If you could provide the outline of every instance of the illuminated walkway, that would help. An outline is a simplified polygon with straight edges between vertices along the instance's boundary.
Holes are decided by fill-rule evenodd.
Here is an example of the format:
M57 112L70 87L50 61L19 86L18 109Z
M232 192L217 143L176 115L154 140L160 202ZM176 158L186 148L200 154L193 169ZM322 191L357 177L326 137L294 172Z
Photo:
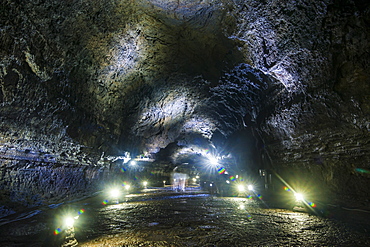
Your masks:
M370 242L368 234L357 231L338 221L301 212L294 212L289 210L269 208L259 200L236 197L214 197L201 191L194 190L181 193L176 193L169 190L161 190L149 189L137 194L130 194L114 200L108 200L103 194L86 200L60 206L54 209L44 209L37 211L33 217L27 217L23 220L14 221L0 226L0 246L59 246L68 240L72 245L78 242L80 246L277 246L369 246ZM64 221L68 215L78 218L70 225L68 233Z

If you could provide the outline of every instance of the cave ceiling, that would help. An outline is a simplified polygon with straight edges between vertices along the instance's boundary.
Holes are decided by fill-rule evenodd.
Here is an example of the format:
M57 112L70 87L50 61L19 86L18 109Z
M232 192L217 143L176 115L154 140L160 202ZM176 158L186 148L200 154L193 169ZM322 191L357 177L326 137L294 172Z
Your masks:
M188 148L207 149L215 147L211 140L213 133L217 130L226 137L237 130L243 128L243 117L260 103L252 101L267 87L259 74L247 65L239 65L240 71L233 68L243 61L243 56L232 41L226 37L222 25L226 14L221 3L213 4L208 1L138 1L134 3L116 7L115 11L120 19L124 16L127 20L120 25L116 25L106 33L106 29L98 29L93 35L89 27L84 43L85 54L78 53L84 58L89 57L93 61L87 61L84 70L72 71L71 78L80 78L83 73L82 84L77 89L82 100L78 107L91 115L98 125L114 133L115 145L107 144L114 148L133 151L137 148L136 154L154 154L165 148L171 143L176 143L179 147L173 156L176 164L178 155L187 153Z

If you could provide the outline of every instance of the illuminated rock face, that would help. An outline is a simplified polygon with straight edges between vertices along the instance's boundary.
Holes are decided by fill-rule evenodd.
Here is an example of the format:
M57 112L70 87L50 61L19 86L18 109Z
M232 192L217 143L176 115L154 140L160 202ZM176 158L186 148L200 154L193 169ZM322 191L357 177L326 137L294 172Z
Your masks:
M25 159L28 163L38 165L47 154L47 162L84 164L90 166L97 163L102 154L119 155L128 150L132 155L148 153L161 160L165 154L172 163L193 162L207 150L225 158L226 165L250 169L267 168L280 174L291 173L295 176L286 176L290 183L298 180L320 185L322 190L365 198L369 198L369 132L370 128L369 35L369 4L365 1L344 1L337 5L328 0L318 1L295 1L293 5L286 1L184 1L139 0L135 1L29 1L22 3L7 1L1 11L1 59L0 82L1 122L0 145L4 162L10 159L9 152L36 153L37 159ZM9 167L2 165L1 176L7 173ZM0 190L9 190L7 186L1 185Z

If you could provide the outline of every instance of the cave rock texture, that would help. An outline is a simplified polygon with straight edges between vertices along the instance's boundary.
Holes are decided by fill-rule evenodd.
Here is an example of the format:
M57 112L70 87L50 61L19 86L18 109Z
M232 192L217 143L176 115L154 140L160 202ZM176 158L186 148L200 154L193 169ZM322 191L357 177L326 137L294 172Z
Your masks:
M251 170L268 169L286 178L289 183L302 182L334 199L351 199L362 205L369 205L370 188L370 6L366 0L150 0L4 0L0 8L0 196L2 214L8 214L22 206L34 206L82 196L99 189L110 169L106 158L130 153L132 157L142 155L152 157L159 168L164 163L176 165L185 162L194 162L208 150L225 158L224 164L232 169L247 167Z

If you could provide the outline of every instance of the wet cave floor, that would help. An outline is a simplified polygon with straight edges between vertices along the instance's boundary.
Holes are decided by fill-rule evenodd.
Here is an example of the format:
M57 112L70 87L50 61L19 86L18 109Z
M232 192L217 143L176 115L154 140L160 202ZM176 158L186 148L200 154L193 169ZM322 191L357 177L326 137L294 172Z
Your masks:
M135 246L370 246L370 233L353 227L339 220L328 217L323 217L305 212L300 212L279 208L273 208L261 198L250 199L243 197L217 197L200 190L194 191L177 192L161 189L148 189L135 194L128 194L118 199L108 199L102 194L88 199L66 204L35 210L26 214L0 219L0 246ZM71 213L76 218L73 227L66 228L61 222L66 215Z

